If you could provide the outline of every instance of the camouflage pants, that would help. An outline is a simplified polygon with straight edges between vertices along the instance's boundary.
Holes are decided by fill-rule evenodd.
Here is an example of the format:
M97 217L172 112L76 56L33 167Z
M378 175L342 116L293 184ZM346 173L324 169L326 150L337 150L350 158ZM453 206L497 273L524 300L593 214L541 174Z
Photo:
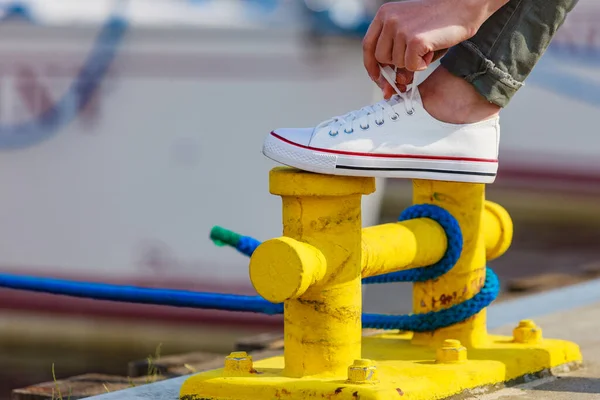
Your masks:
M441 64L454 75L464 78L474 86L485 98L501 107L505 107L521 86L549 45L558 28L562 25L567 15L577 4L578 0L511 0L484 23L475 36L450 49L441 60Z

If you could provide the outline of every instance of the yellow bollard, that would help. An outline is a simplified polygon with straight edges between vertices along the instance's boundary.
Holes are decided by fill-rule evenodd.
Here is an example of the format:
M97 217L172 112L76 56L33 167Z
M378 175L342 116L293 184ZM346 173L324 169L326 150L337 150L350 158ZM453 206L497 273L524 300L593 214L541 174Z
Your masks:
M510 337L487 335L485 310L459 324L427 333L407 333L393 332L361 338L361 278L434 264L445 254L448 242L442 227L430 219L422 218L361 229L360 196L374 191L374 179L318 175L286 168L275 168L270 175L271 192L282 197L283 211L283 236L266 241L257 248L250 261L250 277L257 292L270 301L284 303L285 339L283 356L254 362L244 354L232 354L226 360L224 369L205 372L190 377L181 388L180 399L251 400L278 398L294 399L357 398L364 400L382 400L404 396L413 400L440 399L457 394L465 390L493 385L564 365L579 365L581 361L580 349L574 343L542 338L541 329L529 321L522 321ZM512 239L512 222L503 207L485 200L485 185L417 180L413 182L413 202L435 204L449 211L459 223L464 241L461 256L455 267L445 275L430 282L414 283L413 304L415 314L441 310L470 299L479 292L484 282L486 262L503 254L508 248Z
M277 168L272 171L270 177L270 193L282 196L284 237L266 242L255 251L250 264L251 280L260 293L267 294L272 286L291 287L290 291L279 297L273 296L268 300L285 301L284 317L286 321L284 341L285 375L292 377L301 377L315 375L346 376L348 366L361 355L361 260L360 251L352 251L361 247L361 196L375 191L374 178L339 178L302 172L284 168Z
M413 289L413 311L419 314L440 310L472 298L483 286L485 278L486 254L483 220L485 205L485 184L476 184L414 180L413 185L413 203L418 204L430 203L446 209L458 220L463 236L463 250L457 265L447 274L433 281L415 283ZM467 348L486 344L488 340L486 329L486 311L484 310L478 314L459 324L430 333L416 333L413 340L415 344L437 346L447 339L457 339Z

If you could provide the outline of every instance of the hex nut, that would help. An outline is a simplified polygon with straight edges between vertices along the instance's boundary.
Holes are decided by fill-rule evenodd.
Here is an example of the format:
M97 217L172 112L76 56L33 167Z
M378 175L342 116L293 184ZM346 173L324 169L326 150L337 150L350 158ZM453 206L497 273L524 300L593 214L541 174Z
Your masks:
M370 360L363 359L359 360L355 360L353 364L348 369L348 383L359 384L373 384L378 383L377 374L377 369L375 363Z
M467 361L467 349L457 340L450 339L444 341L441 347L437 349L436 354L436 363L462 363Z
M225 358L224 376L243 376L255 372L253 366L253 362L252 357L245 352L233 352Z
M537 326L533 321L529 320L522 320L519 324L513 331L513 336L514 342L518 343L527 344L539 343L542 339L542 329Z

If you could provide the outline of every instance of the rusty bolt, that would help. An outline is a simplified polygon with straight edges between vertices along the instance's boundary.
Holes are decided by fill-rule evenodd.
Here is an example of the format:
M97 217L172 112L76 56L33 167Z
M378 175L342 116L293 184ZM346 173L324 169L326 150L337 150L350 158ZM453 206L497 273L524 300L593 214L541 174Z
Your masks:
M233 352L225 358L224 376L242 376L254 372L252 357L245 352Z
M467 349L462 345L460 341L451 339L449 340L445 340L440 348L437 349L436 356L436 363L461 363L467 361Z
M370 360L363 359L359 360L355 360L353 364L348 369L348 382L355 384L373 384L378 382L377 375L377 369L374 362Z
M513 331L513 337L515 342L518 343L528 344L537 343L542 340L542 331L533 321L529 320L522 320L519 324Z

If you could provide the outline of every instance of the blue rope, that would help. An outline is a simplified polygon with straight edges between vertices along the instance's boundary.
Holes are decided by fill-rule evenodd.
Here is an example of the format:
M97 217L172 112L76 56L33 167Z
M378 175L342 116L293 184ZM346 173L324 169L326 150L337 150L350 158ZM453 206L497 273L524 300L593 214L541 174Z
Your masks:
M363 283L368 284L377 283L400 282L423 282L435 279L444 275L452 269L459 259L462 251L463 239L461 230L457 221L449 212L442 208L431 204L423 204L410 207L401 214L398 220L403 221L420 218L428 218L434 220L444 229L448 242L446 251L443 257L436 263L428 267L406 270L370 277L363 279Z
M497 276L490 268L486 268L486 277L484 285L480 292L465 302L454 305L446 309L421 314L403 315L389 315L369 314L363 315L363 325L375 329L395 329L418 332L427 332L450 326L461 322L475 315L488 306L497 298L500 288ZM463 238L458 222L449 212L440 207L429 204L420 204L408 208L399 216L399 221L403 221L416 218L429 218L435 221L444 229L448 242L446 252L440 260L432 266L391 273L363 279L363 283L408 282L423 282L432 280L444 275L450 271L458 261L462 252Z
M202 308L261 313L270 315L283 314L284 304L273 304L259 296L248 296L166 289L145 288L97 283L79 282L49 278L44 278L6 274L0 274L0 287L85 298L145 304L165 305L179 307ZM446 309L421 314L403 315L363 314L362 324L363 328L392 329L420 332L432 331L461 322L476 314L493 302L499 293L499 285L498 278L491 269L487 268L485 283L480 292L470 299ZM439 207L431 205L417 205L408 209L401 215L400 220L415 218L430 218L440 223L448 236L448 245L446 253L439 262L429 267L405 271L405 275L392 274L382 275L380 279L404 280L408 277L420 281L425 277L438 277L449 271L453 265L449 265L450 261L456 262L462 250L462 236L456 220L446 211ZM244 254L250 255L261 242L243 235L235 247Z
M241 253L249 257L252 255L255 250L261 243L261 242L254 238L247 236L241 236L235 248Z
M170 289L145 288L141 287L85 282L78 282L52 278L24 276L9 274L0 274L0 287L75 297L143 304L150 304L193 308L216 309L231 311L253 312L271 315L283 313L283 305L271 303L259 296L249 296L229 294L209 293Z
M381 329L395 329L419 332L432 331L461 322L475 315L493 302L498 296L500 289L498 278L491 268L486 268L486 277L484 285L478 294L466 301L448 308L423 314L401 315L363 314L362 326L366 328ZM440 260L431 266L385 274L379 276L364 278L361 282L368 284L395 282L425 282L441 277L450 271L458 261L462 252L463 238L458 222L446 209L430 204L421 204L409 207L400 216L398 220L403 221L419 218L428 218L437 222L444 229L448 242L446 252ZM247 236L243 236L245 243L241 251L239 242L235 248L244 254L251 256L255 249L260 245L260 241Z
M125 35L128 25L127 21L115 13L103 26L98 36L88 59L82 68L78 76L64 95L53 106L46 110L39 116L33 120L15 125L0 125L0 149L18 149L28 147L39 143L55 135L60 128L70 123L87 104L103 79L115 57L120 43Z
M85 282L77 282L66 280L8 274L0 274L0 287L81 298L142 304L150 304L192 308L216 309L230 311L252 312L270 315L283 314L283 304L273 304L259 296L248 296L228 294L196 292L182 290L149 288ZM408 330L419 332L434 330L461 322L476 314L495 300L499 290L499 283L496 275L488 268L484 287L476 296L462 303L443 310L423 314L403 315L363 314L362 323L363 328Z
M460 257L462 250L463 239L460 227L457 221L449 212L442 208L431 204L423 204L407 208L400 216L398 220L402 222L407 220L421 218L428 218L437 222L444 230L448 239L447 249L443 257L436 263L431 266L390 273L372 277L365 278L361 281L366 284L397 282L423 282L435 279L449 272L457 262ZM241 236L239 241L235 247L240 252L250 257L257 247L262 243L258 240L248 236Z
M368 327L373 329L398 330L420 332L428 332L453 325L464 321L480 312L484 308L490 305L496 298L499 292L500 288L498 277L491 268L486 268L486 275L485 284L478 294L462 303L437 311L433 311L421 314L401 315L363 314L363 327Z

